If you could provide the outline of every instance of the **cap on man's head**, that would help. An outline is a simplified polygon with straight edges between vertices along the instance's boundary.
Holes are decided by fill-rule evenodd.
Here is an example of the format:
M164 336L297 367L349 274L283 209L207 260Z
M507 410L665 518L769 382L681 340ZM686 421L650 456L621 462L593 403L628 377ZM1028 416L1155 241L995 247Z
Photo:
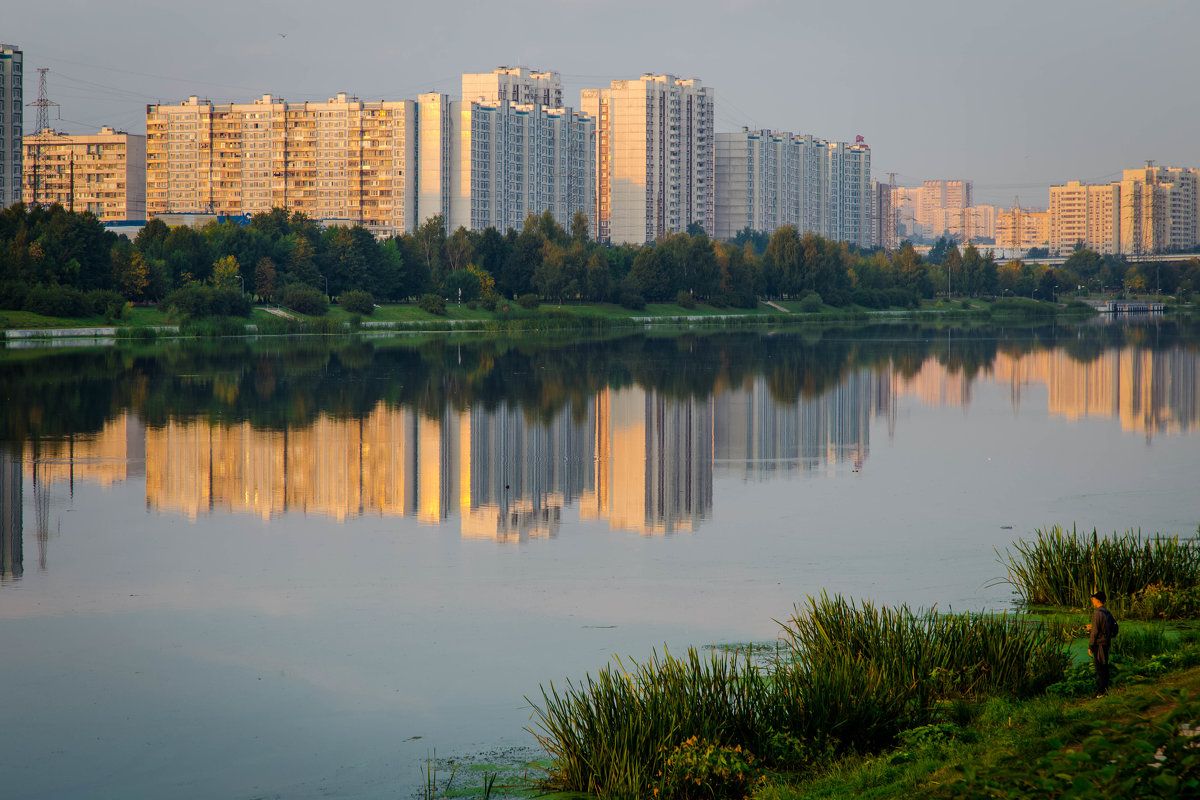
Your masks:
M1106 602L1106 595L1104 591L1100 590L1090 596L1098 600L1099 600L1102 604Z

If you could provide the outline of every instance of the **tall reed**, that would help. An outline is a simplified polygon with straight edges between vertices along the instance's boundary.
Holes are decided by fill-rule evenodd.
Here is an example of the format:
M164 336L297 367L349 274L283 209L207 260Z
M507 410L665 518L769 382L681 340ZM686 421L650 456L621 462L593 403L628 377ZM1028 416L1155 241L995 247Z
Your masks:
M1131 530L1100 538L1095 529L1089 534L1056 526L1036 530L1036 540L1019 539L1012 546L1016 553L996 551L999 562L1006 568L1007 578L998 582L1011 584L1021 603L1032 606L1087 607L1092 594L1100 589L1107 593L1109 607L1118 612L1135 611L1137 597L1153 586L1186 589L1200 584L1200 538L1183 539L1159 534L1143 537L1140 531Z
M1023 696L1035 693L1061 677L1066 661L1063 632L1057 626L1024 623L1006 615L940 613L935 609L913 611L906 605L887 607L825 595L809 599L807 609L799 609L782 626L793 657L780 662L775 674L778 684L794 699L786 706L799 714L789 719L789 727L812 741L833 733L836 748L872 749L890 741L898 730L930 721L940 701L957 697L1001 693Z
M704 658L691 647L684 658L654 654L649 660L626 669L622 661L602 669L594 680L589 674L579 686L568 681L562 693L552 684L542 688L543 706L533 705L536 724L530 730L554 761L545 781L547 789L591 792L602 798L646 797L659 781L667 756L692 735L719 744L756 743L765 732L758 726L772 697L769 683L746 655L715 652Z
M542 687L542 705L532 703L534 724L530 730L553 759L543 783L550 790L590 792L602 797L644 797L667 786L668 758L691 741L752 753L758 764L801 769L819 754L853 749L868 751L888 745L900 730L934 720L943 699L998 692L1028 694L1061 678L1067 655L1059 627L1022 624L1007 616L958 615L861 604L822 594L782 624L786 649L762 672L747 653L715 652L703 658L692 648L682 660L667 653L626 669L620 660L577 685Z

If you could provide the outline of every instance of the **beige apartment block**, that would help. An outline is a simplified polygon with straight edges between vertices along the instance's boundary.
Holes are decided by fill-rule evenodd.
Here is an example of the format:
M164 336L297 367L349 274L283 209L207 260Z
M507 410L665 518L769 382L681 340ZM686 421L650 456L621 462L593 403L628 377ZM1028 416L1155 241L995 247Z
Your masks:
M995 243L998 248L1009 250L1024 250L1035 247L1046 247L1049 242L1049 213L1044 210L1023 208L1018 205L1009 209L997 211L995 223Z
M97 134L81 135L66 134L49 129L24 137L23 201L27 204L49 205L57 203L73 211L93 213L102 222L145 219L146 137L104 127Z
M412 101L363 101L341 93L323 103L289 103L267 94L252 103L216 105L193 96L179 105L147 105L147 144L146 202L148 216L172 213L256 214L277 207L329 224L360 224L381 236L412 231L416 224L415 180L416 106Z
M715 168L714 91L697 80L647 74L637 79L612 81L608 89L585 89L581 95L582 111L598 121L596 142L598 238L616 243L640 244L654 241L663 236L686 231L689 225L697 222L711 237L715 231Z
M1049 247L1053 255L1069 255L1078 244L1104 254L1118 253L1121 246L1121 183L1083 184L1078 181L1070 181L1065 185L1051 186L1049 192L1049 220L1050 224Z
M938 215L943 210L968 208L973 206L973 182L969 180L953 179L935 179L923 181L916 217L917 222L930 227L934 235L944 234L945 230L937 230L941 220Z
M1149 162L1144 168L1124 170L1121 182L1121 247L1123 252L1133 256L1174 251L1190 250L1200 243L1200 203L1198 197L1198 171L1190 168L1158 167Z

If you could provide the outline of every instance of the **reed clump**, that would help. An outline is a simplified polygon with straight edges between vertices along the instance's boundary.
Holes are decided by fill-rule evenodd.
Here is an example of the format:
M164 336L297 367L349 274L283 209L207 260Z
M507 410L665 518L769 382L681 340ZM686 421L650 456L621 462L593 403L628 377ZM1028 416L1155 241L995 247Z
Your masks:
M1106 592L1108 605L1115 613L1136 618L1181 618L1200 609L1200 537L1186 538L1158 534L1147 536L1132 530L1100 538L1095 528L1090 534L1056 526L1036 530L1035 540L1018 539L1012 549L996 555L1008 574L1001 582L1011 584L1021 603L1028 606L1088 607L1090 595L1099 590Z
M784 649L767 664L756 664L748 653L715 651L703 657L693 648L681 659L666 653L627 669L620 660L579 684L542 687L542 703L533 705L533 734L553 759L542 782L548 790L588 792L603 798L717 796L717 787L742 793L773 772L803 772L839 753L876 751L891 744L901 730L938 720L948 702L962 697L1001 693L1024 696L1059 680L1067 661L1061 629L1050 625L1020 623L1007 616L941 614L935 610L878 607L822 594L782 624Z

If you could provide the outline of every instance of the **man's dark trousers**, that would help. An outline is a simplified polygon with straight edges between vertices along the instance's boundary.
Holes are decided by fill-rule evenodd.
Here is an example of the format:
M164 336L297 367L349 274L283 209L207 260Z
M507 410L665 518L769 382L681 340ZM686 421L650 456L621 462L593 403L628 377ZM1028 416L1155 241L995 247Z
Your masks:
M1110 682L1109 645L1097 645L1093 650L1093 656L1096 678L1096 694L1100 695L1106 692Z

